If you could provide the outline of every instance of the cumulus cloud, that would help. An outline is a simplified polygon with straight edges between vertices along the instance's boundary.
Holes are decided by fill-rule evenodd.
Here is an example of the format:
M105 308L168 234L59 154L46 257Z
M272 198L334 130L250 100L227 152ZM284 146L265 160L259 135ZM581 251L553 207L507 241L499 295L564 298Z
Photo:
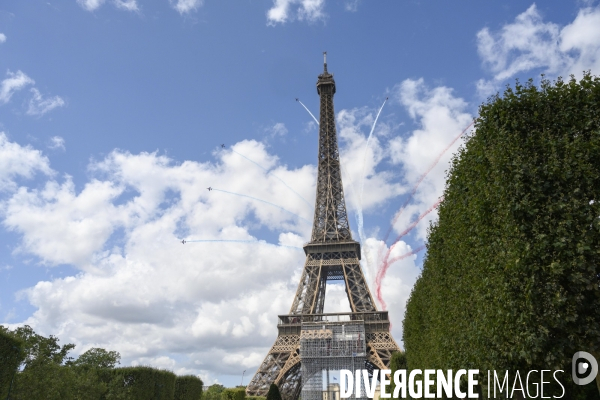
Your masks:
M487 95L494 92L503 81L520 73L538 69L552 76L567 76L571 74L580 76L585 69L597 73L600 69L600 8L588 7L581 9L573 22L563 27L551 22L545 22L534 3L524 12L516 17L514 22L505 25L496 33L485 27L477 35L478 51L484 65L493 75L491 80L482 79L477 84L480 94Z
M60 96L56 96L45 98L42 95L36 88L32 88L31 91L33 95L28 104L28 108L26 112L29 116L30 115L40 116L58 107L64 106L65 102Z
M310 207L272 175L293 183L295 190L307 199L314 193L315 166L288 169L259 142L244 141L217 153L218 163L185 162L178 165L168 158L154 153L133 154L117 151L89 166L92 179L79 190L68 176L61 182L51 179L40 189L20 188L3 202L4 227L22 236L19 251L36 255L45 266L68 264L82 272L75 276L41 282L26 291L27 298L38 309L28 321L42 332L54 333L79 345L80 351L99 345L120 351L128 362L168 361L164 354L190 354L190 358L177 364L176 370L228 373L242 365L249 367L258 365L274 339L276 316L289 310L305 255L297 247L307 240L311 226L292 214L283 212L277 205L309 220L312 213ZM252 232L262 228L281 233L275 242L231 243L226 241L258 239ZM3 150L12 151L11 160L24 162L23 149L3 138ZM28 169L12 165L0 171L10 179L16 172L26 176ZM215 243L192 242L182 245L181 238L223 240ZM243 154L273 173L268 174L239 155ZM36 168L50 172L47 160ZM216 189L210 192L205 189L210 185Z
M0 43L2 43L6 42L7 38L5 34L1 33L0 34Z
M48 158L42 155L40 151L36 150L29 146L22 146L14 142L9 141L5 133L0 131L0 191L14 190L18 184L14 181L18 177L30 179L38 172L50 176L54 174L50 166Z
M0 84L0 105L8 103L14 93L22 89L27 86L35 83L34 80L29 77L20 70L14 73L7 71L7 77Z
M175 9L181 14L188 13L196 10L203 5L203 0L169 0Z
M394 225L394 229L399 232L410 224L410 219L431 207L442 195L445 183L444 171L448 169L449 161L462 141L458 140L449 148L450 143L472 122L472 116L466 111L468 104L462 99L454 96L450 88L442 86L430 89L422 79L416 80L409 79L394 88L393 98L404 106L418 126L408 137L397 136L389 141L391 162L402 166L407 191L415 186L426 172L431 170L419 186L412 203L406 209ZM425 221L418 225L418 236L423 239L426 237L426 229L428 225ZM435 218L437 212L432 212L427 220Z
M325 0L273 0L273 5L267 12L267 21L268 25L283 24L291 20L297 19L301 21L315 22L316 21L325 18L324 8Z

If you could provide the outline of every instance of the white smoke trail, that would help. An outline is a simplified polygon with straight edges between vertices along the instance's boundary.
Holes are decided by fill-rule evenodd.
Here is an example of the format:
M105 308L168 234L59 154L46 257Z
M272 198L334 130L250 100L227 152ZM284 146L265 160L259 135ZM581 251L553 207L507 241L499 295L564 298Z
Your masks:
M318 120L317 119L303 103L298 99L296 99L305 109L311 116L315 121L318 124L316 125L320 125Z
M364 232L363 213L363 196L365 175L366 163L366 159L369 146L375 127L381 112L388 98L386 97L376 116L366 143L363 158L363 164L360 179L359 191L358 195L359 199L355 214L355 218L357 222L357 228L361 242L363 243L363 248L365 252L367 268L368 278L370 281L372 277L371 265L372 265L371 255L368 247L366 244L366 236Z

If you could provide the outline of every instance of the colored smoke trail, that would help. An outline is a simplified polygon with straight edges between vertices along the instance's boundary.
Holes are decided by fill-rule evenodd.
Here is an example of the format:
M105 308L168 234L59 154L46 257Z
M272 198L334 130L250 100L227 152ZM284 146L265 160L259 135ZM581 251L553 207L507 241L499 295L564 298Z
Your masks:
M418 188L425 178L437 164L445 153L446 151L450 149L459 138L463 136L466 131L474 124L474 120L457 136L453 139L451 143L443 150L429 167L420 177L415 185L412 189L408 197L403 204L400 209L395 215L387 232L383 240L386 243L395 224L410 201L412 199Z
M390 247L388 251L388 253L392 251L392 250L402 237L409 233L424 217L432 211L439 206L439 204L443 201L443 197L442 197L428 209L424 212L403 231L398 236Z
M388 99L387 96L377 114L366 142L363 157L363 163L360 177L359 198L357 204L357 209L355 214L355 218L357 222L357 228L360 240L363 244L363 248L365 252L367 266L367 270L370 271L371 259L370 249L366 245L366 236L364 232L363 209L363 197L365 174L367 152L377 122L381 112Z
M256 243L263 244L271 246L289 248L303 250L301 247L285 245L269 243L267 242L256 240L237 240L215 239L203 239L199 240L185 240L185 243L215 243L219 242L224 243Z
M402 237L409 233L422 219L432 211L437 208L443 199L442 197L428 209L424 212L403 231L399 235L391 246L390 246L385 255L382 263L378 270L375 282L377 299L385 310L385 302L382 297L381 292L382 281L386 274L391 264L405 257L402 256L389 259L391 253ZM420 251L426 246L422 246L417 250Z
M387 305L383 299L382 295L381 290L382 285L381 284L389 266L395 262L416 254L425 249L427 245L423 245L408 253L392 258L386 265L385 270L380 270L376 278L376 296L382 308L382 310L386 310Z
M316 118L304 104L298 99L296 99L304 108L311 116L315 121L318 124L316 125L320 125L318 120Z
M273 174L267 169L262 166L246 156L238 152L233 149L231 149L231 151L237 154L250 162L254 164L263 170L268 174L266 175L271 175L277 179L291 191L295 194L308 205L308 207L312 209L312 207L309 202L298 193L292 188L283 180L277 176Z
M309 224L311 224L308 220L302 217L297 214L271 202L247 195L228 191L214 188L211 189L214 191L216 191L225 193L237 196L249 198L253 200L261 202L272 206L278 208L283 211L293 215L305 222Z

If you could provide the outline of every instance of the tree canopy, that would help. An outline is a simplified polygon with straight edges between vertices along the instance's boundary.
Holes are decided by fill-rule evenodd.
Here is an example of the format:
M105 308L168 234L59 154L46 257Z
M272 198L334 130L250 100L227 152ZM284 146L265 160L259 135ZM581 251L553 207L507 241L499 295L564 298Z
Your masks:
M422 272L414 287L407 305L404 323L404 338L408 368L420 368L500 370L563 369L566 382L570 380L570 365L573 354L579 349L600 355L600 131L600 79L586 74L579 82L574 79L551 82L543 79L538 88L531 81L510 87L481 106L474 130L452 160L438 222L430 227L427 253Z

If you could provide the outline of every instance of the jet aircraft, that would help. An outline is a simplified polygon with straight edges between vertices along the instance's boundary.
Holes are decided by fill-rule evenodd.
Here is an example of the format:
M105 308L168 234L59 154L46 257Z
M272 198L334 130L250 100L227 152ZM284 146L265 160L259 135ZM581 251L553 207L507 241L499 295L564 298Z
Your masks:
M214 189L211 187L206 188L210 191Z
M225 144L221 144L221 147L224 148L225 148Z
M182 240L181 243L184 244L187 242L184 240Z

